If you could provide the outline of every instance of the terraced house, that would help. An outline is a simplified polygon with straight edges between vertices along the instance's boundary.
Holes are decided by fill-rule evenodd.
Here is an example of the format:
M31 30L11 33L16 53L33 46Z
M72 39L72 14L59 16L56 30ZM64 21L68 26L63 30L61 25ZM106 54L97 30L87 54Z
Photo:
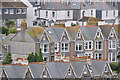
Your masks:
M11 65L1 65L4 67L0 68L1 73L0 75L3 75L0 78L3 79L3 78L7 79L12 78L29 79L43 79L41 78L53 79L57 78L62 79L79 79L83 80L85 79L89 80L94 79L112 78L114 79L116 78L111 70L110 66L108 65L110 64L105 61L97 60L91 60L90 63L88 62L73 61L69 62L55 62L39 63L31 63L28 65L16 65L18 64L14 65L15 64ZM100 64L102 65L97 65Z

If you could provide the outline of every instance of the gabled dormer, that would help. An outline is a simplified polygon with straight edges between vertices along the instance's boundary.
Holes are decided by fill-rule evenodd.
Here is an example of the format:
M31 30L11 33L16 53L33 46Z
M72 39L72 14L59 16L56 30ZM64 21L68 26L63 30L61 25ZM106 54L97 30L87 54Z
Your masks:
M69 42L70 40L70 38L68 34L66 29L65 29L61 37L60 42Z
M116 49L117 40L118 40L116 33L114 29L115 28L112 28L109 34L108 39L109 40L108 43L109 49Z
M30 79L34 78L33 74L32 73L30 67L29 69L29 65L28 68L25 74L25 79Z
M99 27L97 31L94 39L97 40L104 40L104 38L100 28Z
M40 40L41 43L49 43L50 41L50 40L46 32L45 30Z
M108 38L109 40L118 39L117 36L117 35L113 27L112 28L109 34Z
M50 78L50 75L47 67L45 66L41 75L40 78Z
M107 78L114 76L113 75L112 71L109 64L107 62L104 67L104 69L102 73L102 77Z
M67 72L65 78L76 78L75 72L74 71L71 65L70 65L68 69L67 68Z
M88 65L84 65L84 68L82 73L81 78L85 79L86 78L91 78L93 76L91 75L92 71L92 69L90 73L90 70L89 68Z
M83 38L81 31L80 30L80 28L76 36L75 40L84 40L84 36Z

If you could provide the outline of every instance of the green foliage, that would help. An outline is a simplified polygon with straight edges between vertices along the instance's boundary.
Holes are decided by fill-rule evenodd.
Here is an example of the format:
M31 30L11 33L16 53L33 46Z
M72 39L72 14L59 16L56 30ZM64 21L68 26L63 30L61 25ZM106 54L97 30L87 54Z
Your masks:
M2 64L8 64L12 63L12 59L11 58L12 54L9 52L6 57Z
M71 22L71 26L76 26L76 24L72 23Z
M4 27L0 27L1 33L4 34L8 35L8 28L6 28L3 26Z
M14 33L14 35L17 31L17 29L15 28L10 27L9 29L9 33Z
M9 27L14 27L15 26L15 22L12 20L8 20L6 21L6 25L9 29Z
M35 55L32 51L32 53L28 55L27 60L30 62L43 62L42 53L40 48L39 56L36 52Z
M109 64L111 65L110 66L112 70L116 72L120 72L120 63L118 64L114 62Z
M42 49L39 50L38 62L43 62L42 51L41 52Z

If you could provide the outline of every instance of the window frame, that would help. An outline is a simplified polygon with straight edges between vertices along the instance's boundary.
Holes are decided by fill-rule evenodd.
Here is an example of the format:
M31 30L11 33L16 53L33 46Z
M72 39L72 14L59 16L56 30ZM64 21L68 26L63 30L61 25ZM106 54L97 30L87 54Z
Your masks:
M75 51L84 51L83 50L83 42L76 42L75 45ZM80 49L80 45L82 45L82 46L81 50ZM78 46L78 50L77 50L76 46Z
M49 44L45 43L46 44L41 44L42 52L43 53L49 53ZM45 51L45 45L47 45L46 52ZM47 49L48 49L48 50L47 51Z
M62 42L61 45L61 52L69 52L69 43L67 42ZM68 49L66 51L65 47L66 49L65 44L68 44ZM62 45L63 43L63 47Z
M95 41L95 50L103 50L103 41ZM101 42L101 49L100 49L99 45L100 46L99 42Z
M4 9L4 14L9 14L9 10L8 9Z
M116 62L116 53L108 53L108 61L111 62ZM112 55L115 54L115 56ZM115 59L114 61L112 60Z
M102 53L101 56L100 56L100 53L95 53L95 59L102 59ZM96 55L98 55L96 56ZM101 58L100 57L101 57Z
M9 10L9 14L14 14L14 9L11 9ZM12 11L13 10L13 11ZM11 11L12 11L12 12Z
M16 14L20 14L22 13L22 10L21 9L16 9ZM19 13L17 11L19 10Z
M118 40L118 48L120 48L120 40Z
M93 41L85 41L85 46L84 44L85 50L92 50L93 48ZM91 49L90 46L90 42L91 44ZM87 46L86 44L87 42ZM87 48L86 49L86 47L87 47Z
M55 11L52 12L52 17L55 17Z
M55 42L55 52L59 52L59 43L57 42Z
M108 45L109 49L116 49L116 40L109 40L108 44L109 43ZM114 48L113 46L113 41L115 41L114 47L115 46ZM111 46L111 47L110 48L110 46Z

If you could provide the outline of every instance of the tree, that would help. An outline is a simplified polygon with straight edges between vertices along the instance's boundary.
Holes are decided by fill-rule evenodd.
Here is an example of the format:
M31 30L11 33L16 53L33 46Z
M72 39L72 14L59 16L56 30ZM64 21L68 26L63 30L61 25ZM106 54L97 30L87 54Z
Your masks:
M6 57L4 61L3 60L3 64L8 64L12 63L12 56L11 58L12 54L9 52Z
M1 33L4 34L8 35L8 28L5 28L4 26L2 27L1 28Z
M9 27L9 33L14 33L14 35L17 31L17 29L15 28Z
M35 60L35 56L33 52L32 53L28 55L27 60L30 62L34 62Z
M118 64L114 62L112 63L110 63L111 69L116 72L119 73L120 71L120 63Z
M41 51L42 49L39 50L38 62L43 62L42 52Z
M6 25L9 29L9 27L14 27L15 26L15 22L12 20L8 20L6 21Z

